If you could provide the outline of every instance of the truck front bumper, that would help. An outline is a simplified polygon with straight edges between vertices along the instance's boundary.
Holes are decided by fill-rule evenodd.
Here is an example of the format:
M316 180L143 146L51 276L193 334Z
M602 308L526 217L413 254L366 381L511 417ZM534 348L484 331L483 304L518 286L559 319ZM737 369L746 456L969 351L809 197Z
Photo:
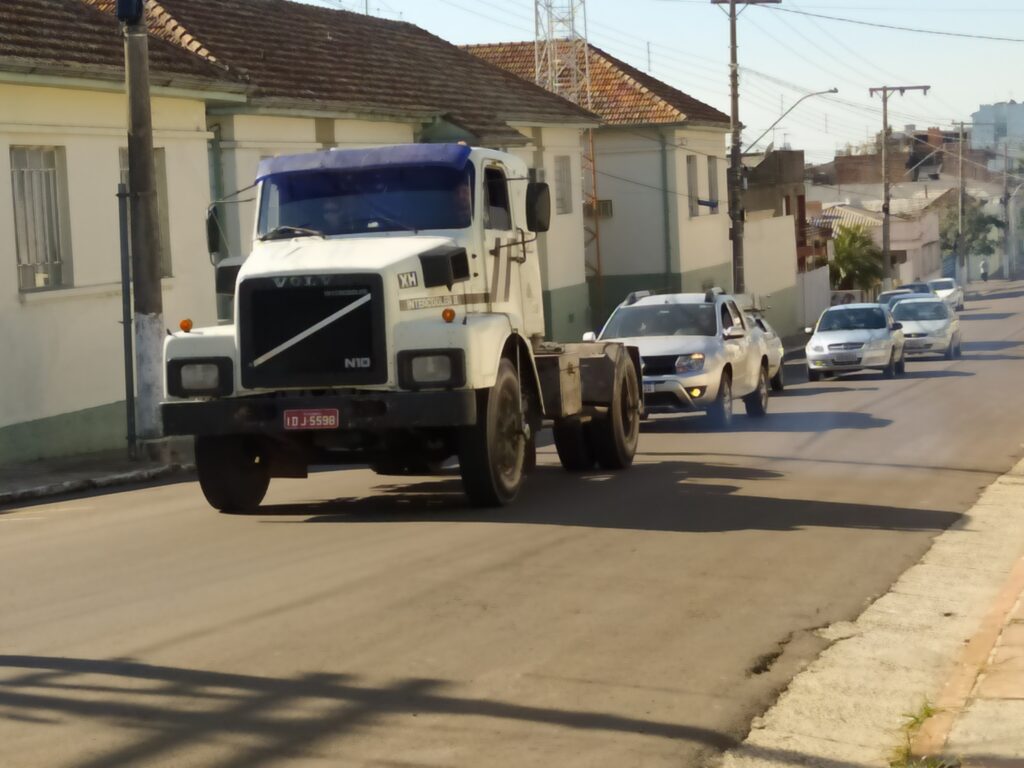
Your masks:
M308 396L265 395L197 401L176 401L164 403L161 408L165 435L286 434L297 434L285 428L284 411L304 409L337 409L339 427L321 431L354 430L373 431L466 426L475 424L477 419L476 394L474 390L416 392L381 392Z

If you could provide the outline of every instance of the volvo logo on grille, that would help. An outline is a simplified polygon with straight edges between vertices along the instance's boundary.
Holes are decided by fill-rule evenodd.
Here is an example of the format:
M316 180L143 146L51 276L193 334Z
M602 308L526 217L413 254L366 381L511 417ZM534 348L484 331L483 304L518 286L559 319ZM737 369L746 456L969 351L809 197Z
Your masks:
M372 365L371 358L367 357L357 357L355 358L345 358L344 363L346 369L363 369L370 368Z
M296 275L292 276L281 276L272 278L274 285L279 288L288 287L318 287L331 285L333 279L331 275Z

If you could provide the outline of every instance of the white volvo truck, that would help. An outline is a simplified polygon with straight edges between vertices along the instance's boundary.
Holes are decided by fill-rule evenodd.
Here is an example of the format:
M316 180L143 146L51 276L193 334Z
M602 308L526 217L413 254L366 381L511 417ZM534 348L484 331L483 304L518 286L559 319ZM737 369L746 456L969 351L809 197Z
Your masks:
M252 251L242 265L219 267L217 283L234 287L234 323L180 331L166 338L164 428L167 435L194 435L199 482L210 505L224 511L254 510L263 500L271 477L304 477L312 464L366 464L382 475L437 473L449 458L457 456L465 492L473 504L492 506L512 502L535 459L537 433L546 419L553 424L557 452L566 470L623 469L631 465L638 441L642 401L637 350L618 343L557 344L546 342L537 236L549 228L550 196L546 184L530 181L526 164L510 154L458 144L422 144L321 152L264 159L259 168L257 214ZM219 249L215 211L207 224L213 251Z

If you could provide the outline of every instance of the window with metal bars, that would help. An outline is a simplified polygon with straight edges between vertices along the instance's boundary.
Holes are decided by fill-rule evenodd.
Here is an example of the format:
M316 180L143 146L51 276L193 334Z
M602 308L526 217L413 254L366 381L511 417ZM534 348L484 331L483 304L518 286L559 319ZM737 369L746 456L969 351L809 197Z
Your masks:
M19 291L23 292L61 288L72 285L70 243L67 221L67 199L66 176L63 147L52 147L11 146L10 160Z

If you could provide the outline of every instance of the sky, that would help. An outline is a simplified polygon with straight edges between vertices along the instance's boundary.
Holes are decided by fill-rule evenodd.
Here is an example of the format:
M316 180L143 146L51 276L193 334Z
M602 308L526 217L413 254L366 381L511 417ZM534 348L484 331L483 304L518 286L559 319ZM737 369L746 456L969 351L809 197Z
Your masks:
M931 85L928 95L910 92L890 97L890 125L897 131L908 125L950 127L956 120L968 121L981 104L1024 98L1024 0L914 0L783 0L779 6L748 6L739 17L740 118L745 127L744 144L756 138L804 94L838 87L837 96L815 96L803 102L762 141L804 150L808 163L829 160L838 148L861 143L881 130L881 98L868 96L871 86ZM728 114L729 110L728 51L729 32L727 14L708 0L586 0L587 30L589 42ZM371 14L411 22L455 44L533 40L533 0L306 0L321 5L363 12L368 4ZM801 14L817 14L880 24L973 35L1020 38L1020 43L916 33L848 23Z

